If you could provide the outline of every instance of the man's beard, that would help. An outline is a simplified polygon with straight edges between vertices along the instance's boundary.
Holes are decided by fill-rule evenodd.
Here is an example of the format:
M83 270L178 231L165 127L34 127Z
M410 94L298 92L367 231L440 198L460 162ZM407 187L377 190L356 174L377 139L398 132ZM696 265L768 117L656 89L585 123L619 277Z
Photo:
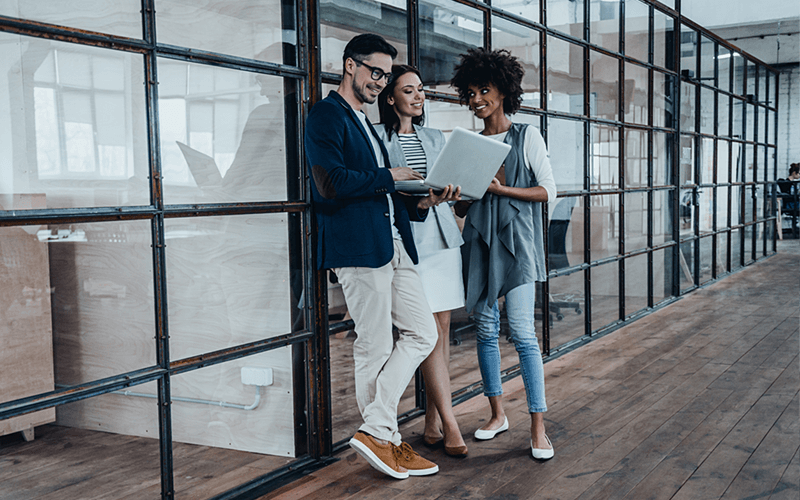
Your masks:
M354 80L351 87L353 91L363 103L370 104L374 103L377 98L378 97L371 94L372 93L367 93L368 85L365 85L363 89L357 86L356 82Z

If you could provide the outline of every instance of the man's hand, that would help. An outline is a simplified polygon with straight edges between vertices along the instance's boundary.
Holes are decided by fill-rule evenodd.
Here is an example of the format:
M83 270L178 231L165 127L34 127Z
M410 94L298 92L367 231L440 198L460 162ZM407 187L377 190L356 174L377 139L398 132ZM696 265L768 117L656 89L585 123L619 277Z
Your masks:
M460 185L454 188L451 183L440 194L436 195L433 191L433 189L429 189L429 193L428 196L421 198L417 205L418 209L425 210L444 202L457 201L461 200L460 192L461 193Z
M487 189L487 192L498 195L500 195L503 187L503 185L496 176L495 178L492 178L491 182Z
M413 180L420 180L424 178L420 173L408 167L398 167L394 168L389 169L394 181Z

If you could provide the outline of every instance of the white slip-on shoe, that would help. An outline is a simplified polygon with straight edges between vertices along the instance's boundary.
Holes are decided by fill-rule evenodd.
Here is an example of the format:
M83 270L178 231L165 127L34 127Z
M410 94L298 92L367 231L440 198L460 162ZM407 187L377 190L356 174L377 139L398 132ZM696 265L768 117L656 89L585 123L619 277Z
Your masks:
M548 460L554 457L554 448L548 437L545 434L545 437L550 447L549 449L540 449L534 448L531 439L531 450L533 458L540 460Z
M498 429L490 430L479 429L475 431L474 435L475 439L480 440L488 440L493 439L496 435L500 433L508 430L509 426L507 417L504 417L504 422Z

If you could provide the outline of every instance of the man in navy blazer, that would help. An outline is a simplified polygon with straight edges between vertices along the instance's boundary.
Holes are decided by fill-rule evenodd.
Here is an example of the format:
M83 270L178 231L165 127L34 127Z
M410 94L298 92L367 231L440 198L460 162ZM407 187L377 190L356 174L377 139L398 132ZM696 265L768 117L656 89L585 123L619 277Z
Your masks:
M351 446L376 469L397 479L438 472L438 466L420 456L401 440L397 424L397 406L416 369L432 350L437 339L436 327L415 268L417 257L409 220L424 220L430 207L442 202L459 199L459 192L449 187L437 196L431 191L426 197L412 197L395 192L394 181L422 178L418 173L407 167L391 168L385 147L362 111L363 105L372 103L391 78L391 66L397 50L378 35L364 34L355 37L346 45L343 56L343 79L338 89L312 107L306 122L305 144L318 232L317 267L334 270L341 284L348 310L355 322L354 356L356 397L364 422L350 442ZM400 336L395 345L392 335L392 323L399 329Z

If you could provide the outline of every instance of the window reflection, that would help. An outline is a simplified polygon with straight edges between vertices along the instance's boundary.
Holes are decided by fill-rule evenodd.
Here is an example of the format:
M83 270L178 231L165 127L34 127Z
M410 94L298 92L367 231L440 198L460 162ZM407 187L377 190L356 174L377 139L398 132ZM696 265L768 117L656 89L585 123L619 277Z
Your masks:
M715 51L716 43L703 34L700 38L700 77L706 84L713 85L715 82Z
M0 15L16 18L43 22L52 24L132 38L142 38L142 29L141 0L84 0L80 2L65 2L61 0L5 0L0 3Z
M671 75L653 70L653 88L654 94L653 101L653 125L658 127L675 128L675 98L674 85L675 77Z
M285 112L293 114L297 92L282 78L169 60L159 59L159 109L165 202L172 204L208 202L261 201L287 199L286 173L288 156L294 152L287 148L285 127L292 125L285 118Z
M625 129L625 187L646 187L648 184L648 132L635 129Z
M584 137L584 123L577 121L565 120L550 118L548 122L547 136L548 140L548 148L555 181L559 191L572 191L584 189L583 147Z
M618 254L619 246L619 228L618 224L619 218L619 195L592 195L590 210L591 214L590 245L591 261L595 261Z
M0 34L5 49L0 55L0 62L10 69L6 74L6 85L0 85L0 100L10 104L9 119L0 123L0 136L8 153L0 162L0 193L19 194L44 193L41 207L26 206L22 198L17 197L7 209L115 206L120 205L145 205L149 204L147 140L144 104L143 66L141 56L58 42Z
M639 0L625 0L625 54L644 62L648 62L649 32L649 6Z
M619 128L606 126L592 125L590 165L591 167L590 188L594 190L615 189L619 188Z
M407 16L405 0L321 0L319 4L321 47L322 71L342 74L342 54L347 43L356 35L369 32L380 34L399 51L395 63L406 64L408 60L406 39L407 35Z
M584 4L585 0L546 0L546 23L549 28L569 34L577 38L584 38L583 28L584 24Z
M716 99L715 91L701 86L700 95L700 133L713 134L714 132L714 115Z
M421 67L422 79L426 84L434 86L434 90L446 91L453 74L455 65L459 62L459 55L471 48L483 46L483 18L481 12L475 9L443 0L429 0L419 2L419 30ZM436 89L435 86L443 86L443 89Z
M282 2L278 0L238 0L234 2L195 2L187 0L158 0L156 15L159 43L171 44L241 57L291 65L296 64L296 52L297 38L294 2Z
M584 51L582 47L548 35L547 40L547 65L548 93L548 106L549 110L575 114L584 114L583 89L583 71Z
M674 143L673 134L670 134L658 131L653 131L653 186L664 186L672 183L672 169L673 147Z
M675 22L673 18L656 9L655 8L654 13L654 64L661 67L674 70L673 37L674 24Z
M620 0L590 0L590 42L615 52L619 52L619 36Z
M624 107L624 121L647 126L649 117L648 87L649 69L635 64L625 63Z
M619 70L619 61L615 58L607 56L591 50L590 59L590 116L613 120L618 120Z
M681 92L680 117L680 129L684 132L694 132L696 129L695 114L696 106L696 85L682 81L680 86Z
M493 8L498 8L525 18L534 22L540 22L540 0L492 0L491 4Z
M506 49L519 59L525 70L522 84L524 92L523 101L523 106L541 107L540 60L541 33L536 30L516 24L495 16L492 21L492 43L494 47Z
M625 251L628 252L645 248L647 247L648 222L647 224L648 210L647 206L648 194L645 192L624 193L625 211ZM641 277L645 275L638 275Z

